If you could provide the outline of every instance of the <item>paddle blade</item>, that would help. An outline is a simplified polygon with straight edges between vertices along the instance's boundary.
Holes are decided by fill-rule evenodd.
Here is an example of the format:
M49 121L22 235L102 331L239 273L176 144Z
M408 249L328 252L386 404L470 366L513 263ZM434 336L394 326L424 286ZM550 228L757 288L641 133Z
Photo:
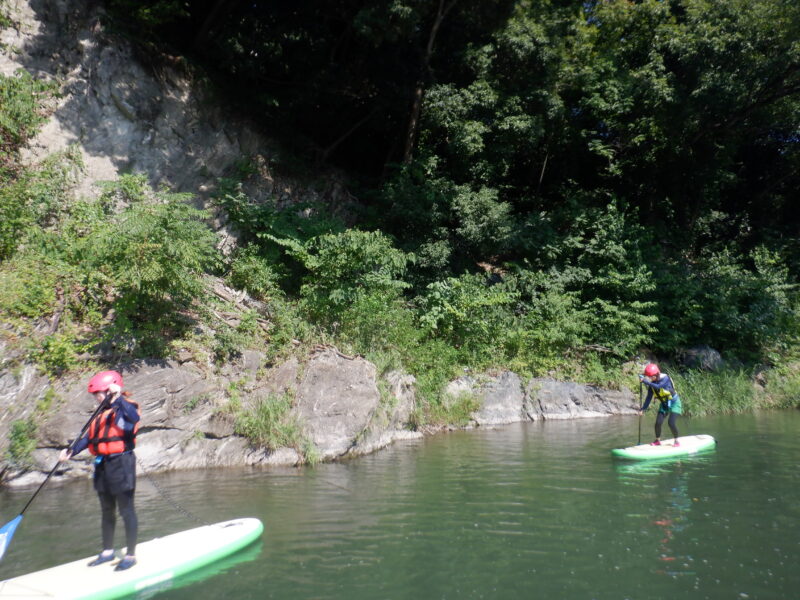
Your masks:
M1 561L9 545L17 527L23 518L22 513L5 525L0 530L0 559Z

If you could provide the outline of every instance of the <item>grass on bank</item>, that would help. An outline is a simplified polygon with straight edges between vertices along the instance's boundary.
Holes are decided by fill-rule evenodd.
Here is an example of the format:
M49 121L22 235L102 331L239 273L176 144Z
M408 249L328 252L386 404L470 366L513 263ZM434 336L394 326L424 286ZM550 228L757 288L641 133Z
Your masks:
M720 414L736 414L762 408L788 408L800 406L800 364L789 367L777 368L755 377L752 372L739 368L724 368L715 372L695 370L671 373L687 414L693 416Z

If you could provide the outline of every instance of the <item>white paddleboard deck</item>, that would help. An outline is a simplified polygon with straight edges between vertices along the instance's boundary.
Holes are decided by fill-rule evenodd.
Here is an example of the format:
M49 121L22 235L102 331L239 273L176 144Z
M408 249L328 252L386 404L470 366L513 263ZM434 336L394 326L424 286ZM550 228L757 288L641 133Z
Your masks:
M118 559L93 567L87 566L96 556L91 556L72 562L0 582L0 599L7 600L15 599L54 598L69 600L94 600L109 599L136 593L154 586L163 584L181 575L214 562L248 545L259 537L263 531L263 524L256 518L242 518L184 531L138 544L136 551L137 564L125 571L113 571Z
M645 444L612 450L614 456L635 460L644 460L684 456L715 448L716 440L710 435L679 436L677 447L672 439L662 440L660 445Z

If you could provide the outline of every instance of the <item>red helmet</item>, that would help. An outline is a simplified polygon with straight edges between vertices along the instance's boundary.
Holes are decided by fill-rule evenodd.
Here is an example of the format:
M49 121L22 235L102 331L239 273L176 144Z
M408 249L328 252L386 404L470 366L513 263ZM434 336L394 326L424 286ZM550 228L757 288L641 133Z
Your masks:
M659 375L660 373L659 367L653 363L648 363L644 368L644 375L650 377Z
M91 393L108 391L111 385L115 385L121 388L123 384L123 379L120 373L116 371L104 371L97 374L91 378L88 384L88 392Z

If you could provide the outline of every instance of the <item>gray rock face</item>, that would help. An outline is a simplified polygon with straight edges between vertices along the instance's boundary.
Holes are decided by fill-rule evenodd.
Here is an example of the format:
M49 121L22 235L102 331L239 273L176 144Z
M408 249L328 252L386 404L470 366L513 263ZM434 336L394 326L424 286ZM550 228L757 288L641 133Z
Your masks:
M388 373L384 382L385 390L371 416L368 424L356 438L348 451L348 456L356 456L371 453L384 447L399 439L421 438L422 434L411 430L409 424L416 402L414 387L416 381L413 376L394 371Z
M305 424L309 437L322 452L324 458L332 458L343 455L348 451L354 440L366 427L380 400L380 395L376 383L374 366L363 359L347 359L333 351L324 351L313 358L307 367L298 391L297 414Z
M526 390L530 405L529 413L544 419L567 419L606 416L621 414L636 414L638 409L632 392L607 390L592 386L546 379L532 379Z
M87 172L77 191L78 195L95 195L94 182L115 179L122 172L145 172L154 186L162 184L185 191L199 192L202 184L212 184L236 158L258 150L257 137L243 124L225 123L196 90L178 65L165 64L145 68L134 56L130 46L109 40L100 23L100 13L85 2L62 1L16 3L18 11L12 16L22 23L13 40L17 53L0 64L5 75L22 66L39 77L59 78L63 94L50 119L30 145L26 156L31 162L74 144L80 148Z
M0 73L9 76L23 68L37 78L59 82L60 94L52 103L52 115L22 153L23 160L32 164L67 147L77 147L83 162L82 174L74 191L75 197L93 197L99 194L98 182L115 180L123 173L144 173L155 190L164 185L173 191L192 194L200 205L206 206L219 178L231 174L244 157L251 159L255 168L243 185L243 190L253 201L275 200L281 207L303 201L323 202L344 216L355 202L334 171L321 172L313 189L276 173L272 168L276 155L275 144L249 122L225 112L179 58L164 56L144 66L128 43L106 32L101 23L102 12L97 3L80 0L23 0L5 4L17 26L0 30ZM220 248L227 252L235 243L236 234L228 227L225 214L217 212L213 226L220 234Z
M525 387L516 373L507 371L497 376L485 377L482 383L471 377L460 378L449 385L446 391L452 396L471 393L480 400L480 408L472 414L476 426L488 426L528 420L532 421L597 417L637 413L637 406L634 394L627 390L619 391L603 389L593 386L544 378L531 380Z
M256 379L247 367L255 360L254 356L245 357L240 370L225 368L226 374L211 376L190 363L180 364L174 361L141 361L116 367L123 375L125 389L139 405L142 415L137 447L141 467L148 471L262 464L298 464L304 460L294 448L267 449L253 446L248 440L235 434L229 391L234 381L243 406L251 405L257 398L286 394L294 397L293 412L302 425L309 440L324 460L371 452L397 439L420 435L406 429L409 417L414 408L413 378L399 373L389 374L385 394L380 394L374 365L358 357L346 357L331 348L313 354L303 367L293 358L267 371L264 379ZM55 403L39 416L38 448L32 456L41 471L49 471L60 449L67 446L87 422L96 407L95 400L85 391L89 373L81 380L58 381L52 386ZM0 444L0 453L5 451L10 423L34 414L34 408L48 386L46 379L36 378L30 366L17 377L8 372L0 372L0 398L5 408L0 426L4 442ZM88 452L64 465L56 476L80 476L90 473ZM5 475L17 485L32 483L44 477L43 473L29 474L11 471Z
M519 377L514 373L507 371L483 386L478 394L481 402L481 408L472 415L477 425L482 426L504 424L526 420L530 414L525 410L526 403L522 383Z
M116 367L123 375L126 389L141 407L142 419L137 448L141 468L149 472L242 465L289 465L301 463L303 459L294 448L269 449L257 447L235 433L230 392L233 383L243 407L265 396L286 394L293 398L293 413L323 461L367 454L398 440L423 435L411 429L410 423L416 402L413 376L393 371L380 381L374 365L362 358L345 356L332 348L320 348L303 363L294 358L268 369L251 369L259 360L256 354L243 358L239 371L228 365L222 374L210 374L191 363L146 360ZM524 385L517 374L507 371L498 375L460 378L449 386L450 395L469 393L479 400L479 408L473 413L471 426L486 427L527 420L584 418L636 413L636 399L631 391L611 391L585 385L537 378ZM32 456L39 469L27 472L6 471L5 478L11 485L27 485L39 482L55 463L58 452L80 431L97 405L85 388L90 373L79 379L55 381L50 387L51 405L39 419L38 447ZM0 370L0 400L4 409L0 427L0 455L6 452L10 422L30 416L48 388L47 380L37 376L31 367L16 370L16 374ZM91 471L90 456L85 452L60 468L55 477L87 476Z
M33 365L24 365L18 368L10 369L0 365L0 440L8 439L9 429L11 422L28 418L35 410L35 406L38 399L42 398L49 384L48 379L39 374Z

